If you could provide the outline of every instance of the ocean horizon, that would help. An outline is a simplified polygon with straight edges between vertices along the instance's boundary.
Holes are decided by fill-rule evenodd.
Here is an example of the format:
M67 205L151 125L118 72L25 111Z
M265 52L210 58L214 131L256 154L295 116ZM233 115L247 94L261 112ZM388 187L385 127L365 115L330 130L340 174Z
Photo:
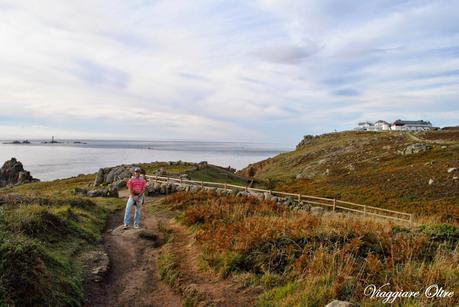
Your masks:
M43 181L65 178L84 174L95 173L99 168L125 164L130 164L160 161L179 161L196 162L205 161L209 163L226 167L230 166L237 169L243 168L249 164L274 156L289 149L275 144L263 143L216 141L188 141L166 140L147 141L137 140L60 139L55 143L49 143L50 139L29 139L30 144L4 144L18 140L22 143L23 139L5 139L0 141L0 164L13 157L14 157L23 163L25 169L31 172L32 176Z

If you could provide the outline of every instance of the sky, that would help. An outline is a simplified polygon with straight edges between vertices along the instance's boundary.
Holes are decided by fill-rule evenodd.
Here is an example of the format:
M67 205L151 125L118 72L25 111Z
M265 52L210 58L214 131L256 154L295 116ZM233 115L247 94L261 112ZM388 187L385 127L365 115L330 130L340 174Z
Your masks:
M149 140L198 140L267 142L287 146L295 145L304 135L352 129L362 120L430 119L434 126L459 125L459 1L438 0L434 1L289 0L231 1L181 0L121 1L115 0L47 1L0 0L0 138L94 138Z

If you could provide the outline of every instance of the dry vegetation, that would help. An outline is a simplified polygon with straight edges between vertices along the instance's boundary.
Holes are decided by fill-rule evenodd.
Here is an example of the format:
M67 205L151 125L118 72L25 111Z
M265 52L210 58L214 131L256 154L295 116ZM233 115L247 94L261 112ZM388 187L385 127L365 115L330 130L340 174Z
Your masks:
M429 140L441 141L452 142L459 142L459 130L449 130L451 131L445 130L447 131L432 131L421 133L421 137L424 139Z
M206 193L188 194L182 192L169 196L163 205L181 213L180 218L182 223L194 229L194 234L202 249L202 263L223 276L243 280L247 286L261 286L265 289L258 301L259 306L323 306L333 299L347 300L368 305L379 304L363 295L364 287L370 284L381 285L389 282L391 290L404 290L423 291L429 284L437 284L457 294L453 298L430 300L422 297L417 299L398 299L395 304L400 306L426 304L438 306L451 306L458 303L459 283L459 256L458 252L459 228L448 224L435 224L409 229L392 224L354 218L349 216L336 215L314 216L308 213L294 212L267 201L233 196L216 197Z
M434 131L420 134L363 132L347 132L327 134L312 139L306 144L293 151L253 164L242 170L242 174L251 175L270 184L273 189L340 199L368 205L414 213L417 221L446 222L459 225L459 179L459 166L459 131ZM411 144L424 142L432 148L416 154L404 155L398 153ZM447 173L448 168L458 167L453 173ZM434 182L429 185L430 178Z

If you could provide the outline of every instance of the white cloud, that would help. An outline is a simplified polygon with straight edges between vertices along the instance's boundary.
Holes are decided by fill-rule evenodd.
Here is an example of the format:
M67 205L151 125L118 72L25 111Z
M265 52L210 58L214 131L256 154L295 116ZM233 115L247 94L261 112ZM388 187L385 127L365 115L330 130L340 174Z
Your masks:
M458 106L452 102L458 97L459 69L459 26L454 13L459 9L457 1L374 1L366 3L359 1L281 1L269 0L248 4L244 2L185 1L81 1L73 2L51 1L0 1L0 125L8 128L9 134L20 133L48 136L54 129L71 136L130 137L131 131L136 131L144 138L151 138L152 130L163 138L176 138L277 141L283 143L293 143L305 133L327 131L336 127L351 128L349 123L378 114L399 117L408 117L414 114L409 108L416 108L415 114L439 125L455 123L449 114L457 114ZM43 125L47 128L35 129L30 125ZM281 133L289 136L279 139Z

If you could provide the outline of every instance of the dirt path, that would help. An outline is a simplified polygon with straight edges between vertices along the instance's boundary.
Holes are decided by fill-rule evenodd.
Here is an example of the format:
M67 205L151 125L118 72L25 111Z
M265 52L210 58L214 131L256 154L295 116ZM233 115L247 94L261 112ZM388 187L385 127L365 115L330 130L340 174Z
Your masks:
M445 140L430 140L421 138L417 136L412 133L408 132L407 134L408 138L409 138L414 141L417 142L425 143L443 145L454 144L457 142Z
M84 306L182 306L184 301L177 290L171 288L159 279L157 260L161 248L157 241L139 238L139 234L146 233L161 236L157 225L161 223L173 231L174 239L171 244L174 253L178 262L178 269L181 275L179 286L195 290L200 301L199 306L252 306L257 293L250 290L245 290L236 283L229 280L224 280L212 274L200 272L198 268L198 251L191 234L186 227L176 224L172 218L166 214L152 214L149 210L160 198L146 198L141 220L142 230L130 228L124 231L121 226L125 210L118 211L109 218L104 236L104 248L110 259L110 269L103 281L97 282L90 280L86 281L84 286L85 294ZM120 196L126 198L127 194L123 191Z
M203 306L224 306L231 307L254 306L255 300L259 293L258 289L244 288L239 283L226 279L222 279L217 275L200 271L198 263L199 252L192 236L186 228L173 222L168 225L174 231L174 239L172 243L172 248L178 260L178 269L181 274L181 282L185 288L191 288L196 291L200 301Z
M107 230L104 236L104 247L110 259L110 270L104 281L98 283L90 282L90 288L86 293L85 306L181 306L181 297L159 280L156 263L160 248L154 246L152 241L139 238L139 233L144 230L156 231L159 219L148 214L148 207L154 204L155 198L147 198L143 208L141 222L142 230L133 229L123 230L122 225L124 210L120 210L110 217L107 224ZM127 198L124 192L121 197Z

